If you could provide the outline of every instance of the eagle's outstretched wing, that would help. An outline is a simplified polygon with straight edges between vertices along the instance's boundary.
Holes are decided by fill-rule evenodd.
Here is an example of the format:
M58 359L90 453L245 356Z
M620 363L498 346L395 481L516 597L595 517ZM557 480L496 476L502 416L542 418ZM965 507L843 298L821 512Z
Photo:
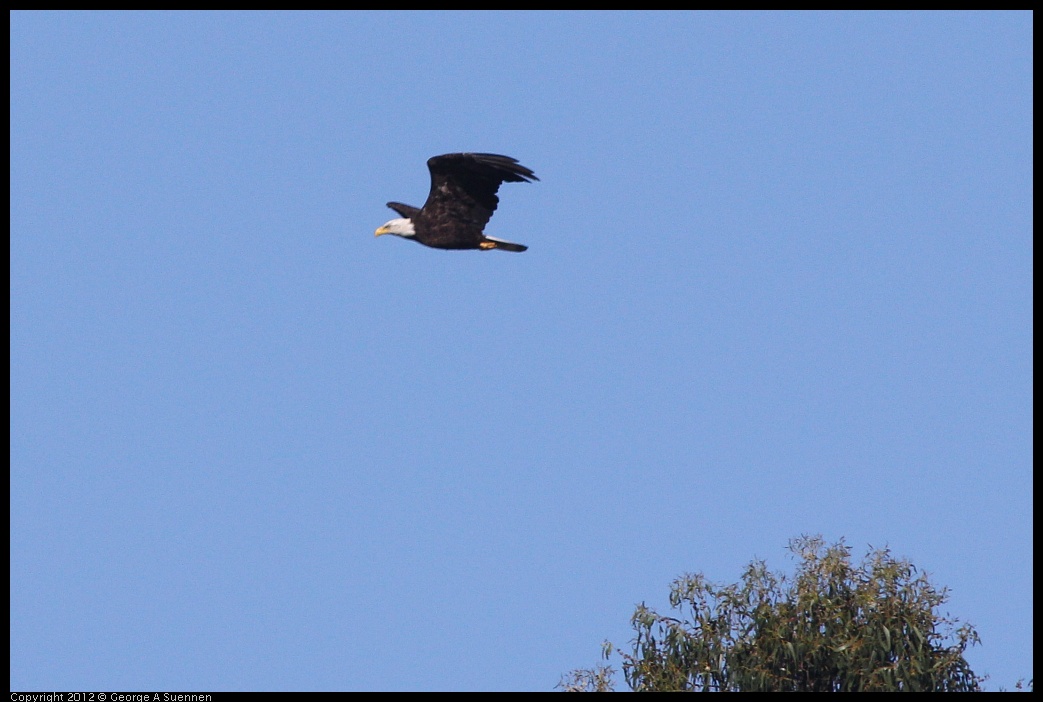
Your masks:
M530 182L538 179L531 170L519 164L516 159L501 155L481 153L457 153L432 157L428 162L432 182L430 193L420 213L426 222L453 223L457 226L462 225L476 234L481 234L496 208L498 203L497 191L503 182Z

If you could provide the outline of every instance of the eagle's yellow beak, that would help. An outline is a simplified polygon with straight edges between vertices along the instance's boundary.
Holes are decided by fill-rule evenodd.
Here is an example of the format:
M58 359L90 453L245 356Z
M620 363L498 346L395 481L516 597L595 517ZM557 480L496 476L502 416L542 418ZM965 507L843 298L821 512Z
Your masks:
M381 226L381 227L375 230L375 237L378 237L382 235L387 234L390 232L389 228L385 226Z

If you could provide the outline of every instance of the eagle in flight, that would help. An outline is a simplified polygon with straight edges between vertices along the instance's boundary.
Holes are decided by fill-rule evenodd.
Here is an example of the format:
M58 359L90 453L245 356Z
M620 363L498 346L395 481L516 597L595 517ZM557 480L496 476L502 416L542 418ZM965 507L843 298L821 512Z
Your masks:
M499 201L496 193L503 182L530 182L539 180L531 170L519 164L517 160L503 155L483 153L455 153L432 157L427 162L431 177L431 189L423 207L418 208L396 202L388 202L387 206L402 216L389 221L375 231L375 236L390 234L413 240L430 247L444 249L497 249L514 252L524 252L527 246L488 236L483 231L495 210Z

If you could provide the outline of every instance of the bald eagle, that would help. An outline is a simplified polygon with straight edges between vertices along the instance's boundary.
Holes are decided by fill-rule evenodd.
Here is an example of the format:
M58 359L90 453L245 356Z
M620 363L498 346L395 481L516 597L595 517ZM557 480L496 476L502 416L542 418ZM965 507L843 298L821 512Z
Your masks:
M527 246L484 235L483 230L498 205L497 191L503 182L530 182L539 180L533 172L508 156L484 153L453 153L433 157L427 162L431 177L431 190L422 209L396 202L388 202L387 206L402 216L389 221L375 231L375 236L391 234L413 240L430 247L444 249L498 249L515 252L524 252Z

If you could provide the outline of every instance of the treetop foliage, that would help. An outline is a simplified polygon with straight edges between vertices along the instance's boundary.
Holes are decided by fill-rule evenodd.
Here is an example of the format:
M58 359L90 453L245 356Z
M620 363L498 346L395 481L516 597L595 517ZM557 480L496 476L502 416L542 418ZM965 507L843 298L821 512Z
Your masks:
M980 642L972 626L936 612L947 600L947 590L937 588L908 561L894 558L888 549L870 549L861 563L852 564L850 548L842 541L828 546L821 537L804 536L789 543L798 565L793 577L769 571L764 561L750 562L738 584L714 585L698 574L680 576L671 586L669 603L676 616L664 616L641 603L630 620L635 632L630 654L606 642L602 654L607 661L618 652L627 686L636 691L978 691L983 680L973 673L963 655L967 647ZM567 691L613 691L615 670L606 664L591 669L571 671L558 686Z

